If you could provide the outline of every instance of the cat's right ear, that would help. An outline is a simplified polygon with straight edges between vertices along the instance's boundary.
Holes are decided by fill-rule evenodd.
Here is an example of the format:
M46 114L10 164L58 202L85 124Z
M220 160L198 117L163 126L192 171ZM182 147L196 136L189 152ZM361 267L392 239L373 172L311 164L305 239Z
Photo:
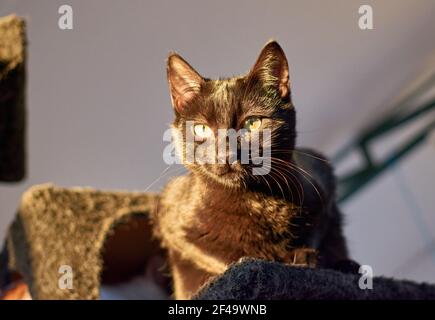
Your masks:
M169 55L167 63L167 75L171 97L173 106L177 112L181 112L199 93L204 80L195 69L188 64L182 57L177 54L173 53Z

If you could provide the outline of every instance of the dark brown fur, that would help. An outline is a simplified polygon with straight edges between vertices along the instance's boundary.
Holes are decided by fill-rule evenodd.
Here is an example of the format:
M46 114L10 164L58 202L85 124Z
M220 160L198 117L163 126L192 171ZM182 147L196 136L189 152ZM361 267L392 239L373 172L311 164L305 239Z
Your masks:
M272 169L269 174L260 177L251 175L252 165L238 162L231 164L186 164L190 174L173 179L163 190L156 221L157 233L168 250L174 283L175 297L180 299L189 298L211 277L224 272L228 265L245 257L261 258L291 264L312 264L313 249L319 250L319 265L327 266L347 257L347 251L341 231L341 218L334 201L334 182L330 167L320 155L295 150L295 111L291 101L287 61L281 47L275 42L269 42L262 51L252 70L244 77L215 80L204 79L178 55L172 54L168 61L168 78L176 117L172 126L183 134L175 136L177 147L184 152L185 122L189 120L208 125L213 130L220 128L240 129L242 121L252 115L262 117L262 126L272 131Z

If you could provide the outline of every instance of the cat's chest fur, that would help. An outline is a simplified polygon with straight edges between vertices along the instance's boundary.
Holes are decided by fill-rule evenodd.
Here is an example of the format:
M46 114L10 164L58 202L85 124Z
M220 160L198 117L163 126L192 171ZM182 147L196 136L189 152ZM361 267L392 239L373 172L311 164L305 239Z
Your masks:
M300 213L297 207L286 201L259 193L249 192L234 193L223 190L208 190L196 180L189 176L177 178L168 185L162 196L159 213L159 227L164 243L168 249L177 251L188 260L202 259L197 255L203 255L212 260L220 263L222 268L242 257L248 256L280 261L286 261L289 257L289 252L293 238L292 229L292 222ZM219 272L223 270L215 270Z

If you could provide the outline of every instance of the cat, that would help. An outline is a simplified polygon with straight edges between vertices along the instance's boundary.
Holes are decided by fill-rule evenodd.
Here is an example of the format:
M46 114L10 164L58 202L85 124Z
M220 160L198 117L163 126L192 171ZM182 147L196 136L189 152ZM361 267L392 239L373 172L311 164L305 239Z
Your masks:
M251 257L295 265L330 267L348 258L348 252L342 230L342 216L335 202L335 182L331 167L325 157L310 150L296 149L296 116L291 97L288 62L280 45L275 41L269 41L264 47L252 69L244 76L212 80L203 77L177 53L171 53L167 61L167 75L175 119L172 125L174 143L189 172L170 181L162 191L154 221L156 236L160 238L167 251L176 299L189 299L211 278L224 272L229 265L245 257ZM268 143L263 140L261 151L270 146L270 165L263 175L253 175L254 163L235 161L228 156L223 163L206 163L186 162L187 150L187 134L193 134L196 138L194 148L215 134L218 128L239 130L244 128L249 134L268 130L271 134ZM239 138L237 148L237 155L241 152ZM186 123L193 123L190 128Z

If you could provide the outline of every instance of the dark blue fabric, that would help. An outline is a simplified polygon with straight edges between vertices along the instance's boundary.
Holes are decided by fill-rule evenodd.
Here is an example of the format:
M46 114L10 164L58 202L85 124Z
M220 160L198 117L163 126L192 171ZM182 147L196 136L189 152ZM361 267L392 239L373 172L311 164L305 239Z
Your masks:
M238 300L273 299L292 299L296 300L307 299L337 299L355 300L376 299L435 299L435 285L421 284L409 281L396 280L383 277L373 277L373 289L360 290L358 283L361 275L357 273L343 273L335 270L325 269L314 269L295 267L273 262L252 259L248 259L230 267L224 274L216 278L197 294L195 299L215 300L232 299Z

